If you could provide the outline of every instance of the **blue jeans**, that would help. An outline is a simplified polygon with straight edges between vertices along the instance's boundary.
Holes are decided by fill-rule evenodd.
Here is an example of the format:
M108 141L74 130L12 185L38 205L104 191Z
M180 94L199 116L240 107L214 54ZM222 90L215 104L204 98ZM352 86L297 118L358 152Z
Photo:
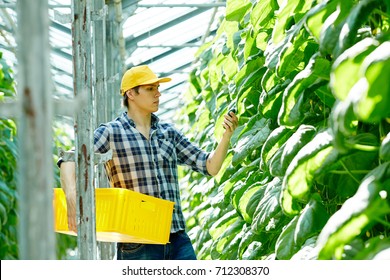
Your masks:
M170 235L170 243L163 245L149 244L127 243L117 243L117 259L120 260L196 260L196 256L189 237L184 230Z

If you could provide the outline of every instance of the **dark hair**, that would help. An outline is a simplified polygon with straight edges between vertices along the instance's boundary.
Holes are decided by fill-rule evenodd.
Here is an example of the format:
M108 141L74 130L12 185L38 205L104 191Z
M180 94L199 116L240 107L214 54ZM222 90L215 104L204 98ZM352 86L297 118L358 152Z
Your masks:
M123 96L123 106L127 108L128 108L129 105L128 100L127 92L131 90L132 89L130 89L126 91ZM133 88L135 90L136 94L139 94L139 87L141 86L137 86Z

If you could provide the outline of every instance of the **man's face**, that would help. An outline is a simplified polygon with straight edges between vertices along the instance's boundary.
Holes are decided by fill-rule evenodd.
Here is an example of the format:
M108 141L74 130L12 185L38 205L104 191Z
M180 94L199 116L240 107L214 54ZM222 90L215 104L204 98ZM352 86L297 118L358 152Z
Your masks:
M159 99L161 95L159 91L159 83L153 83L155 84L143 85L139 86L138 93L137 95L134 91L129 94L132 94L132 102L131 106L134 106L143 111L150 112L155 112L158 110L159 104Z

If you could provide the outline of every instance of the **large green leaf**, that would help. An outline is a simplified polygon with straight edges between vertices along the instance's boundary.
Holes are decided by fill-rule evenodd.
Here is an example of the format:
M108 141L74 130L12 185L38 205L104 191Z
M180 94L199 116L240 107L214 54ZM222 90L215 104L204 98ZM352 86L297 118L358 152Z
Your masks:
M261 166L263 169L268 166L269 161L276 152L284 143L290 137L293 132L293 131L284 126L279 126L279 127L273 130L270 134L262 147L261 154Z
M376 123L384 118L390 117L390 86L387 81L390 76L390 42L384 42L369 55L365 59L363 63L363 70L365 78L361 79L356 85L356 91L351 93L358 96L353 97L354 103L354 111L360 120L368 122Z
M336 97L340 100L345 100L349 93L352 88L362 76L362 69L361 69L363 61L369 53L371 53L380 43L374 39L370 38L367 38L354 45L337 58L332 67L332 71L330 77L330 85L333 92Z
M353 7L351 11L348 11L348 15L340 31L340 36L334 52L335 57L339 56L342 52L353 45L358 40L358 29L362 27L362 25L366 23L371 13L374 9L378 7L378 0L361 0Z
M303 70L306 65L312 56L316 53L318 49L318 45L309 39L308 32L303 28L290 44L286 44L280 53L280 57L278 62L276 66L276 72L279 77L284 77L289 75L290 73Z
M300 149L308 143L313 137L316 132L315 126L305 125L300 125L296 131L289 138L286 142L281 157L281 169L284 174L291 163L293 159Z
M320 44L319 48L320 52L323 56L334 56L335 50L338 45L339 41L340 33L354 3L354 0L344 0L342 1L337 1L337 7L326 19L322 25L319 40ZM331 6L330 11L334 10L333 9L333 4L330 3Z
M305 24L306 27L311 34L317 41L318 42L320 38L320 34L325 21L336 9L339 1L331 0L325 0L327 1L323 1L313 8L308 12Z
M357 120L355 115L353 111L353 106L351 101L349 98L343 102L337 102L333 108L333 110L329 119L329 126L332 131L334 138L334 145L337 150L341 153L346 153L351 149L346 142L347 138L356 133L357 127Z
M278 5L276 1L277 0L266 0L262 1L258 1L253 7L250 16L251 23L255 29L260 29L268 28L274 25L274 13L276 9L277 11Z
M240 218L235 209L233 209L225 214L221 217L213 224L209 230L209 232L213 239L216 240L220 235L224 233L229 226L234 223Z
M241 21L252 6L252 4L250 0L235 1L236 0L228 0L226 4L226 20L229 21Z
M302 15L306 13L310 9L311 5L311 1L299 0L285 1L285 6L281 6L277 14L275 27L274 28L272 39L275 45L279 44L285 37L287 32L290 28L292 26L301 19Z
M229 226L225 228L225 230L216 238L212 244L211 255L212 259L235 259L238 253L238 249L240 242L239 238L236 237L239 236L245 222L240 218L236 218L233 223L229 223Z
M245 221L245 222L250 223L252 222L252 218L247 212L248 207L251 200L251 199L257 191L263 187L261 184L257 183L255 183L247 189L243 195L242 195L237 208L239 212L242 216Z
M281 214L281 209L279 200L281 189L282 181L276 177L271 182L267 184L264 194L257 206L254 215L253 221L251 226L253 231L259 233L263 230L268 231L272 230L277 219L276 217ZM273 220L271 224L271 220Z
M285 189L296 199L304 201L308 199L311 187L316 176L322 175L322 173L338 160L339 154L336 149L334 149L332 145L333 137L327 130L323 132L319 133L307 144L299 151L292 161L287 170L283 183L283 189Z

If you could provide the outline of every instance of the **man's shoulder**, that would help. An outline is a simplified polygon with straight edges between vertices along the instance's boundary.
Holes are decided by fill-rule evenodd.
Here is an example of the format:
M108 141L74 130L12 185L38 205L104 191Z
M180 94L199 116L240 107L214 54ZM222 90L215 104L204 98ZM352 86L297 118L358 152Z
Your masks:
M180 132L179 131L173 123L165 122L159 122L158 125L159 130L162 132L167 132L176 134Z
M122 115L121 115L116 118L108 122L100 124L99 127L114 128L119 128L123 127L126 121L127 120L124 120Z

